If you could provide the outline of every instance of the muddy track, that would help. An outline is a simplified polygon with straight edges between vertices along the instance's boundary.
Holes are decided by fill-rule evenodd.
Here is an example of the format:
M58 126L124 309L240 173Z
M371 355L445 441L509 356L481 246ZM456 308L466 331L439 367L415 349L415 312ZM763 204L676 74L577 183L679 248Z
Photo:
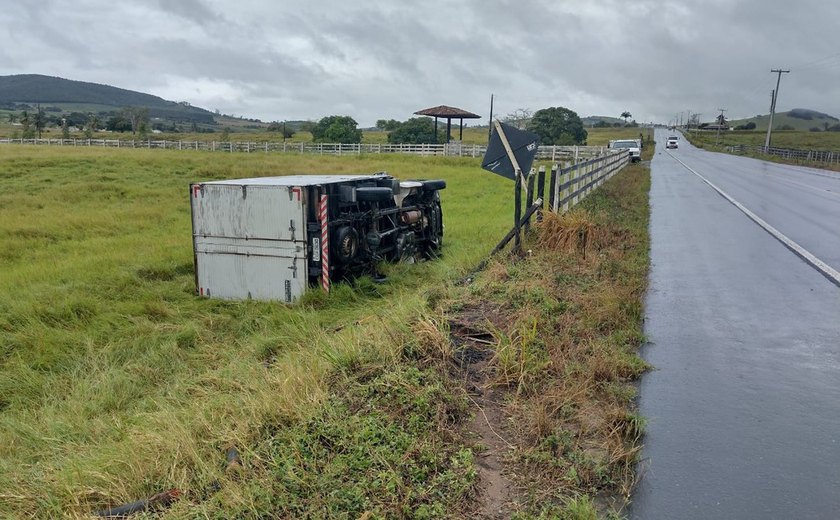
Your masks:
M508 477L506 460L514 447L505 437L505 427L507 420L504 410L504 390L492 387L492 367L490 363L495 353L493 336L482 327L481 323L488 320L479 313L465 312L450 323L451 338L455 348L456 374L464 385L472 405L472 418L466 425L467 430L481 448L476 457L480 488L480 492L475 511L475 518L496 520L510 517L511 510L509 506L514 498L511 481Z

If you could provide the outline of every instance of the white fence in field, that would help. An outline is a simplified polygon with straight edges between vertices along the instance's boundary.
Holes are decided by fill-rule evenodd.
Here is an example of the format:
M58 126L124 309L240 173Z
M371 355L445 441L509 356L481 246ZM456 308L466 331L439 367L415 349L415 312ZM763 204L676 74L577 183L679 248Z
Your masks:
M482 157L486 150L486 145L456 143L438 144L351 144L278 141L255 142L225 141L120 140L116 139L9 139L0 139L0 144L42 145L47 146L127 148L135 149L190 150L235 153L268 153L273 152L330 155L377 154L405 154L425 156ZM537 158L554 161L567 160L575 162L603 154L606 147L598 146L539 146Z

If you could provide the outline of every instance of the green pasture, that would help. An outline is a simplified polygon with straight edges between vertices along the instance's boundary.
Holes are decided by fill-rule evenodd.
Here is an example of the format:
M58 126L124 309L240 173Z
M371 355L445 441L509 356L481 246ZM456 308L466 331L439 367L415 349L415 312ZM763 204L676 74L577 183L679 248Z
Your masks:
M254 518L269 515L293 518L353 517L458 518L469 513L477 479L472 441L461 437L457 427L470 412L467 398L440 360L449 344L444 308L458 309L456 281L471 270L510 227L513 183L479 169L479 159L370 155L336 157L292 154L221 154L194 151L50 147L0 145L0 313L0 518L83 517L93 511L178 488L183 496L164 514L168 518ZM226 302L195 297L194 290L188 183L195 181L256 176L317 173L366 173L384 170L400 178L443 178L449 185L441 192L446 230L443 257L430 263L383 265L389 283L377 284L368 279L336 285L329 296L314 289L296 306L259 302ZM244 461L232 471L224 456L233 446ZM600 139L627 137L609 129Z
M223 477L224 449L236 445L246 458L250 448L266 438L266 424L287 436L314 417L321 417L333 391L341 386L335 371L368 360L386 364L415 340L410 327L427 313L429 299L478 262L510 226L512 184L479 168L479 160L393 156L320 157L291 154L254 154L2 146L0 154L0 320L0 517L47 517L83 513L108 504L130 501L170 488L189 490L191 500L226 481L220 496L236 505L225 510L248 511L254 495ZM378 286L369 281L340 285L327 297L315 290L297 306L252 302L225 302L195 297L188 191L190 181L300 173L363 173L383 170L402 178L444 178L449 185L442 193L446 233L443 259L422 264L385 266L391 282ZM436 457L457 457L442 448ZM383 384L410 385L403 380Z

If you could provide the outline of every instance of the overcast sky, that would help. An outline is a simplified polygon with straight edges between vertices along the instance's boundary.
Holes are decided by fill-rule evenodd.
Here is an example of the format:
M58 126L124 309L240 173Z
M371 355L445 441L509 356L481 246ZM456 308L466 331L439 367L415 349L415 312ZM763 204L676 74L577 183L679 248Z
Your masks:
M386 1L312 0L296 2L277 0L36 0L0 0L0 75L34 73L113 85L236 115L271 120L317 119L332 114L351 115L364 127L382 118L405 120L416 110L443 104L459 107L488 117L490 93L496 96L496 114L504 115L520 108L568 107L580 114L617 116L626 109L639 121L669 122L677 112L695 111L710 121L718 108L727 108L732 119L767 113L776 77L771 68L791 69L782 79L777 109L810 108L840 116L840 2L808 0L532 0Z

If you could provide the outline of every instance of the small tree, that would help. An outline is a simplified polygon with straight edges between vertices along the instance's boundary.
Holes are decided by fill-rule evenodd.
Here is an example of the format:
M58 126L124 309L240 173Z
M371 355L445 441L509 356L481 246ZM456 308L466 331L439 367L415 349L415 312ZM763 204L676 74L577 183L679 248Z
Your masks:
M62 118L61 121L62 135L62 139L69 139L70 137L69 128L68 123L66 118Z
M46 119L39 103L37 106L37 111L34 116L33 123L37 132L39 140L42 136L42 132L46 125Z
M396 120L392 119L388 120L381 119L376 121L376 128L385 131L393 131L399 128L403 124Z
M99 120L97 116L93 114L89 114L88 118L84 126L84 134L87 139L91 139L95 131L98 130L99 124Z
M114 115L108 119L106 123L105 128L110 131L114 131L122 133L128 131L132 130L131 122L122 115Z
M622 117L625 121L625 125L627 122L627 121L632 115L629 111L626 111L622 112L620 117Z
M357 123L351 116L329 116L321 119L312 129L313 141L318 142L340 143L344 144L360 143L362 138L362 131L357 128Z
M32 119L27 110L23 110L20 121L22 126L22 137L25 139L31 139L34 135L34 130L31 129L32 123Z
M564 145L585 144L588 135L578 114L571 110L563 107L553 107L535 111L527 129L540 136L540 143L548 145Z
M268 126L266 130L269 132L277 132L282 133L284 139L290 138L294 135L294 131L284 122L272 121Z
M132 133L134 134L146 132L148 123L149 116L147 107L127 107L123 109L123 116L126 120L130 121Z
M527 108L518 108L511 113L506 115L502 120L504 122L519 129L525 129L533 117L533 111Z

